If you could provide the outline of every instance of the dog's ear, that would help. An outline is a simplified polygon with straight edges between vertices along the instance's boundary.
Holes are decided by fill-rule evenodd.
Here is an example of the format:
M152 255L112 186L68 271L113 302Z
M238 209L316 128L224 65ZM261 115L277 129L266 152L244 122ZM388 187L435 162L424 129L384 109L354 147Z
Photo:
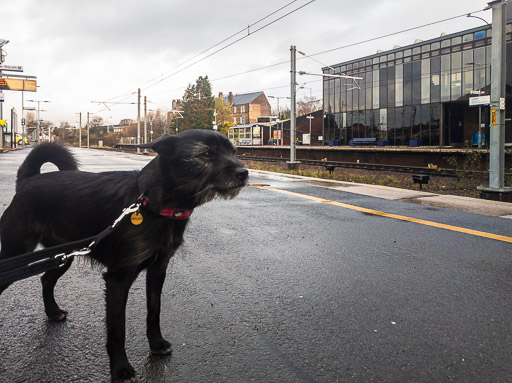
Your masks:
M175 152L175 145L178 139L175 135L165 134L160 138L150 143L137 145L138 147L143 148L148 148L153 150L160 155L165 155L165 154L169 155Z

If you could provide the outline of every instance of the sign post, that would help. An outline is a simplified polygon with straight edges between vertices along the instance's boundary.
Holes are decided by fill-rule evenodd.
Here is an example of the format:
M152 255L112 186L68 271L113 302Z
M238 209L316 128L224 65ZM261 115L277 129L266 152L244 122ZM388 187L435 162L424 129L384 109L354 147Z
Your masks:
M478 148L482 148L482 133L481 112L481 107L483 106L487 106L491 104L490 95L486 95L484 96L470 97L469 100L469 106L471 107L478 106L479 110L479 119L478 140ZM479 93L481 92L477 91L479 95Z

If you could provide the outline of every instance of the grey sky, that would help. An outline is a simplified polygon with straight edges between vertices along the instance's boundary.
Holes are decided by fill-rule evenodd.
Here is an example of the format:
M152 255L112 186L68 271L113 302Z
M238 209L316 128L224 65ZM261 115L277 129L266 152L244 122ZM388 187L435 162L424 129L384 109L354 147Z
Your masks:
M477 0L380 0L370 1L316 0L301 9L257 32L258 28L311 1L297 0L276 14L249 28L252 34L220 52L176 74L173 68L231 35L246 28L243 32L210 51L206 55L247 34L247 27L293 0L262 0L255 2L217 0L175 1L152 0L138 1L104 0L18 0L2 2L0 37L10 41L4 48L7 53L5 65L22 65L25 74L38 76L38 93L25 93L25 99L48 100L41 117L56 124L66 121L73 125L78 121L77 112L91 112L114 124L123 118L136 118L136 104L109 104L111 110L90 101L111 101L136 102L136 90L141 87L143 96L147 96L149 109L170 109L171 99L181 98L186 87L200 75L209 75L214 93L240 93L262 90L268 95L289 97L290 68L288 63L236 76L231 75L289 60L289 49L292 44L305 53L312 54L447 18L485 9L487 2ZM331 64L373 54L379 49L386 50L413 43L415 39L425 40L439 36L443 32L449 33L484 25L480 19L463 17L454 20L314 57L324 63ZM321 82L319 77L300 76L297 81L305 86L298 93L299 98L305 95L321 98ZM9 116L11 107L15 107L21 116L21 92L3 91L6 99L3 107L4 117ZM309 58L298 61L297 69L319 73L322 66ZM475 14L490 22L491 10ZM193 63L205 55L186 63ZM275 107L275 99L269 99Z

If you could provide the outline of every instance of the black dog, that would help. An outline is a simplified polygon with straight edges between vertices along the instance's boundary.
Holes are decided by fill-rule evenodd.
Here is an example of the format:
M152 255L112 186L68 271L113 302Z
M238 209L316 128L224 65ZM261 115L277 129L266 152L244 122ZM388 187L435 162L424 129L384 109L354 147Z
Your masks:
M168 262L182 242L188 219L194 208L219 196L227 199L235 197L247 182L248 172L234 156L235 150L227 138L218 133L202 130L190 130L174 136L167 136L143 147L151 148L159 154L140 171L91 173L77 171L77 163L66 148L53 144L41 144L31 151L18 171L15 196L0 220L1 247L0 260L32 251L38 243L48 247L95 235L113 223L125 208L137 201L143 202L138 216L125 218L110 235L97 244L91 254L92 259L108 267L104 277L106 284L106 300L107 348L113 381L132 381L136 373L127 359L125 348L125 313L128 291L141 270L147 269L147 335L151 350L156 353L171 354L171 344L162 337L160 329L160 300ZM54 298L54 288L57 281L69 268L71 261L63 267L46 272L42 277L44 307L50 320L65 320L66 312L60 309ZM48 161L55 164L61 171L40 174L40 166ZM1 293L8 286L0 286Z

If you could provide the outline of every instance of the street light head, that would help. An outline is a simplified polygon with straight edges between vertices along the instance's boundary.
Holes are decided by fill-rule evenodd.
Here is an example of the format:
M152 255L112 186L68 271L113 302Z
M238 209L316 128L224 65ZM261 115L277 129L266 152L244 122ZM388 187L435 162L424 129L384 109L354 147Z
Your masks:
M1 39L0 40L0 46L2 46L10 42L8 41L10 40Z

